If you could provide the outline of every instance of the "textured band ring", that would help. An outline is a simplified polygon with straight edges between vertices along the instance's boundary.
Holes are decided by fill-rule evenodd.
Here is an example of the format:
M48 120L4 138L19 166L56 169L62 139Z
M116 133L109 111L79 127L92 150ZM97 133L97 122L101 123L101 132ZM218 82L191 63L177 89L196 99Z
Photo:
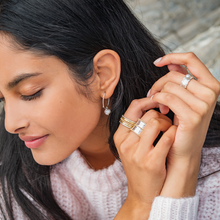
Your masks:
M183 79L180 85L180 86L185 88L186 89L189 83L194 77L189 74L187 74Z
M140 135L142 131L142 129L138 126L135 125L132 129L131 127L131 131L132 131L140 137Z
M134 125L137 123L127 118L123 115L122 115L121 119L122 119L127 122L131 124L135 124Z
M130 129L134 127L135 124L133 124L129 123L121 118L119 122L121 122L119 123L126 127Z
M119 122L124 126L130 129L134 127L136 123L136 122L133 121L127 118L123 115L121 116L123 117L121 117Z

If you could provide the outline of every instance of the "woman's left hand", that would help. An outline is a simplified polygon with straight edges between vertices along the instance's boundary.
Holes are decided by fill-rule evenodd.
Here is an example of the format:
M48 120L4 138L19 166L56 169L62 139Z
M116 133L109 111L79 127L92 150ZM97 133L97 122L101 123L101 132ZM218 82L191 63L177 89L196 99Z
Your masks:
M167 160L167 178L162 191L161 195L165 196L174 197L190 196L194 195L196 186L201 154L201 150L204 143L209 125L220 91L220 84L212 75L203 63L192 53L187 53L183 54L169 54L164 56L160 61L155 63L156 67L161 67L167 65L171 71L163 77L158 80L152 87L149 96L152 96L152 99L162 105L162 111L166 112L166 106L174 112L174 124L178 125L174 143L169 153ZM180 86L181 83L187 72L181 65L185 65L188 69L198 80L191 79L186 89ZM182 187L178 184L183 180L184 179ZM177 185L178 183L177 190L172 189ZM178 182L178 177L183 178Z

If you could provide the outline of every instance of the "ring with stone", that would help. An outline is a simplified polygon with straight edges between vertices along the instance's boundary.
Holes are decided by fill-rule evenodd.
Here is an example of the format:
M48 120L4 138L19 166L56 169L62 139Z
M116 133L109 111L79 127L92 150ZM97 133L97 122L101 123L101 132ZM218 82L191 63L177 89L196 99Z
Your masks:
M130 129L134 127L136 123L136 122L133 121L127 118L123 115L121 116L123 117L121 117L119 122L124 126Z
M188 74L183 78L183 79L180 85L180 86L185 88L186 89L189 83L193 78L194 80L194 77L192 75Z

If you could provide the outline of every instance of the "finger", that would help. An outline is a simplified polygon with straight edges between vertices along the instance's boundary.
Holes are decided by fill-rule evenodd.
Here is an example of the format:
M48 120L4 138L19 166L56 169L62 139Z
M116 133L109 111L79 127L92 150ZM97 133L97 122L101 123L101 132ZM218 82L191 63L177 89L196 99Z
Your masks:
M175 95L170 93L167 93L162 92L155 94L152 99L160 103L168 106L174 113L178 119L179 121L179 123L183 123L185 126L188 122L190 124L192 121L198 119L199 114L193 111L189 105L181 99Z
M205 86L197 81L193 79L188 83L187 90L189 91L197 97L202 100L206 102L211 104L217 100L218 96L213 90ZM159 79L159 80L155 82L150 91L150 96L153 95L158 92L162 91L162 90L167 83L172 82L179 85L179 87L185 75L182 74L178 72L172 71L167 74Z
M159 104L159 108L161 113L165 115L168 114L169 110L170 109L166 106L161 104Z
M145 124L146 122L146 128L149 127L148 123L153 119L157 120L161 123L161 127L162 126L165 124L165 126L164 130L166 130L166 125L167 125L171 126L172 124L172 123L171 119L164 115L154 110L150 110L146 112L141 119ZM134 132L127 129L129 132L127 136L126 134L126 144L125 142L123 143L129 146L135 150L135 149L134 145L138 142L140 142L140 137L135 133ZM144 136L146 132L145 131L145 127L141 133L141 140L143 135ZM153 141L152 143L149 140L150 145L153 143L156 138L159 135L157 134L158 135L154 138L153 136L151 137ZM161 128L163 131L163 127ZM160 129L159 133L161 131ZM149 135L147 134L146 134L147 136ZM130 147L126 148L129 149L129 148ZM166 122L166 124L165 123Z
M135 122L137 122L137 120L141 118L146 111L153 108L157 108L158 107L158 103L154 102L152 99L148 98L142 98L144 99L133 100L124 115L124 116L129 119ZM121 132L125 133L129 133L130 131L129 129L124 126L120 124L119 126L120 130L120 134Z
M156 145L153 151L153 156L154 154L155 159L163 163L164 163L171 147L174 142L177 128L177 126L173 125L165 132L164 133Z
M156 139L161 131L166 131L171 125L171 123L166 120L159 118L158 119L152 118L146 125L142 132L141 131L140 137L138 137L138 135L132 132L131 133L129 136L129 139L138 138L139 138L139 140L139 141L135 148L133 148L133 155L139 160L146 160L146 155L154 148L153 144Z
M144 99L134 100L133 100L124 115L124 116L129 119L135 122L137 122L138 119L141 118L146 111L153 108L158 108L158 103L149 98L142 98ZM116 148L119 150L118 148L125 139L130 132L130 129L129 129L121 124L120 124L118 129L117 130L114 135L114 140L116 144Z
M137 154L140 158L144 156L153 148L154 148L153 144L156 139L162 130L162 132L165 132L172 124L172 123L166 120L159 118L153 118L151 119L150 119L141 133L140 136L139 144L137 145L136 156Z
M168 67L169 70L172 71L178 72L184 74L185 76L188 72L186 68L184 66L180 65L173 64L169 64ZM169 108L166 106L159 104L159 108L161 113L163 114L167 114L169 112ZM149 98L149 95L148 96Z
M163 119L171 123L172 123L171 119L157 111L152 109L148 110L142 117L141 120L145 122L147 124L150 120L150 119L154 118L157 119L161 118L159 119Z
M207 86L214 89L215 93L219 92L219 86L216 81L217 81L212 75L208 69L198 58L195 54L190 52L191 53L173 53L166 55L159 60L159 62L156 61L155 64L156 66L161 67L165 65L173 64L180 65L185 65L192 74L196 77L198 81ZM214 83L214 87L216 88L213 88L213 82Z
M175 71L181 73L185 75L189 73L188 72L186 68L181 65L171 64L170 65L169 63L168 68L170 71Z
M201 115L203 115L207 113L209 108L209 105L205 102L201 100L190 92L182 87L181 87L175 83L171 82L167 82L169 83L166 83L161 92L165 93L169 93L174 95L185 102L191 109Z

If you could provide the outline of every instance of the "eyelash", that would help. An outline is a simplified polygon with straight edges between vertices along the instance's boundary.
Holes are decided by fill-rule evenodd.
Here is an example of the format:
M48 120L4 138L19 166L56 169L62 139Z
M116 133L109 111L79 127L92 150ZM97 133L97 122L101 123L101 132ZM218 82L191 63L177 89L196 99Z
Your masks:
M27 96L23 95L21 95L21 99L25 101L30 101L36 99L40 97L42 93L42 90L39 90L39 91L32 95ZM4 102L5 99L4 98L0 98L0 102Z
M39 90L39 91L32 95L27 96L21 95L21 99L25 101L30 101L36 99L40 97L42 93L42 90Z

